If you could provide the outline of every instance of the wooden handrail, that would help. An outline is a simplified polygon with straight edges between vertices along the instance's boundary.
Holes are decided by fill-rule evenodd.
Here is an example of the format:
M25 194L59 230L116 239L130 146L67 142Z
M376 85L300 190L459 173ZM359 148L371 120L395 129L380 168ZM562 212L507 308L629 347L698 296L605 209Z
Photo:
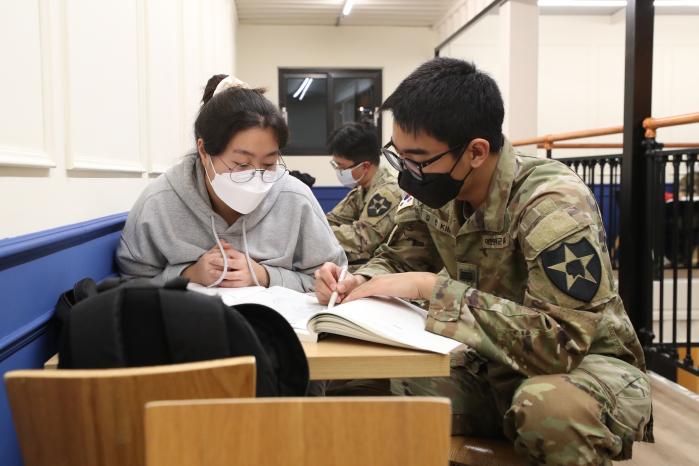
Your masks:
M648 138L656 138L656 129L663 127L675 126L694 123L699 123L699 112L697 113L692 113L668 117L655 118L649 117L643 120L643 126L646 130L645 135Z
M538 148L551 149L555 147L562 148L615 148L624 147L620 144L614 143L601 143L597 145L579 144L566 145L554 144L554 142L623 133L623 126L609 127L553 134L532 138L513 141L511 145L516 146L532 145L536 144ZM675 126L695 123L699 123L699 112L668 117L656 118L649 117L643 120L643 125L646 138L655 138L657 129L663 127ZM666 143L663 147L693 147L698 145L695 143Z
M536 148L545 149L590 149L613 148L623 148L623 143L552 143L547 146L546 144L539 143ZM680 142L682 143L663 143L663 148L680 148L699 147L699 142L689 143Z
M549 146L550 149L588 149L611 148L623 148L623 143L554 143ZM542 144L538 144L536 148L547 148Z
M619 134L623 132L623 126L613 126L615 127L610 127L569 132L565 133L551 134L545 136L515 141L513 142L513 146L517 146L537 144L550 145L557 141L576 139L615 134Z

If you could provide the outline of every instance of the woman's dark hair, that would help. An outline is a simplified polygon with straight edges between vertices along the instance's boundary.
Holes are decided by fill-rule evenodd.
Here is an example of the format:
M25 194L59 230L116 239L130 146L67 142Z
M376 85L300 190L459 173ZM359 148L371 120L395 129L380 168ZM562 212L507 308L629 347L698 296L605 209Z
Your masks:
M333 132L328 141L328 150L330 154L337 155L346 159L350 160L356 164L367 161L374 165L378 165L380 161L380 145L376 129L371 123L364 123L354 122L345 124Z
M423 64L410 74L384 102L381 109L391 111L396 122L404 131L411 132L423 131L454 148L470 142L473 138L483 138L489 142L491 152L498 152L503 145L502 126L504 115L504 107L501 94L495 81L485 73L481 72L471 63L451 58L435 58Z
M288 138L288 127L280 112L264 95L265 89L248 89L240 87L229 88L213 96L216 86L228 75L219 74L211 77L208 81L203 94L202 105L194 125L195 138L201 138L204 142L204 148L208 154L215 156L221 154L225 149L232 137L241 131L255 127L266 129L272 129L280 149L286 145Z

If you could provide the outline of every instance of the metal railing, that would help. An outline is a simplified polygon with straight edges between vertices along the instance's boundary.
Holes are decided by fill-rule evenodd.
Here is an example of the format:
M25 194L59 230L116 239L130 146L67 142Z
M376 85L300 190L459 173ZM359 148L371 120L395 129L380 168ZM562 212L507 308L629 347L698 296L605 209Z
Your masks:
M605 228L608 248L613 267L617 270L619 257L618 253L620 181L621 173L621 154L612 154L608 155L601 155L568 157L557 159L572 169L589 187L596 199Z
M666 150L652 139L648 139L647 155L650 166L650 184L648 192L648 207L652 221L650 226L654 294L653 313L653 332L656 338L646 349L652 363L663 368L662 373L673 372L667 366L678 366L699 376L699 370L695 366L692 356L692 347L697 346L699 341L693 331L693 306L699 301L693 295L695 283L699 285L697 248L699 244L699 185L697 165L699 158L699 148L676 150ZM679 348L683 348L684 357L680 357Z

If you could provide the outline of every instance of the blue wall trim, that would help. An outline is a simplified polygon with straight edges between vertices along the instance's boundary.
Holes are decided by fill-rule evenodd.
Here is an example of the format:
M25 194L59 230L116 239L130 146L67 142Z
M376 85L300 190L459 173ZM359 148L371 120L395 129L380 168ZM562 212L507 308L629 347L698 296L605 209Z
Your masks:
M47 255L85 242L111 232L122 230L128 213L120 213L114 215L79 223L12 238L0 240L0 270Z

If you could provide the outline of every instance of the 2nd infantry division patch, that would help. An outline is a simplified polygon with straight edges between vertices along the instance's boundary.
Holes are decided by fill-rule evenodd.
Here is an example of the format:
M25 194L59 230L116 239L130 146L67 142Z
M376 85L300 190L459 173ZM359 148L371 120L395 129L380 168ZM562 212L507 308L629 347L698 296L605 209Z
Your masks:
M367 209L367 213L369 217L377 217L382 215L389 211L391 207L390 201L381 195L377 194L372 197L370 201Z
M590 302L594 297L599 288L602 274L600 257L588 239L584 238L575 243L562 242L556 249L543 252L541 256L542 265L546 274L556 287L568 295L581 301Z

